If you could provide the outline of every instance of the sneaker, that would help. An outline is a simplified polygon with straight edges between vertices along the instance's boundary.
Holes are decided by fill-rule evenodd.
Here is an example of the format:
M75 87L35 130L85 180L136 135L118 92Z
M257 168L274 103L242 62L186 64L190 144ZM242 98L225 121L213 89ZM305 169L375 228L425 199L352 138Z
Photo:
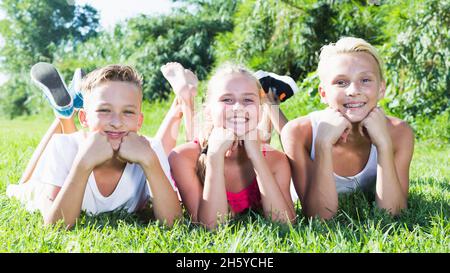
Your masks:
M43 62L39 62L34 65L31 69L30 74L33 81L44 93L55 112L56 116L63 118L70 118L73 113L73 101L71 96L67 90L66 86L63 79L59 73L53 65L48 63Z
M81 68L77 68L74 73L71 83L68 90L73 99L73 105L75 109L79 109L83 108L83 96L81 90L81 82L86 73Z
M273 73L260 70L254 73L255 77L259 80L264 91L267 93L271 90L275 96L279 99L280 102L283 102L294 95L299 90L295 82L291 77L287 76L281 76Z

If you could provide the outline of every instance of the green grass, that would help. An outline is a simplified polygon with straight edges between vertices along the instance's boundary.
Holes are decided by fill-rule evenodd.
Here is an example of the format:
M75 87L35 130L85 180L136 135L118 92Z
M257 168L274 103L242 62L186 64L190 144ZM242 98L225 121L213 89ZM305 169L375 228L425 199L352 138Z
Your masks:
M298 219L295 224L289 226L273 223L251 212L219 227L217 231L211 232L190 223L188 219L181 220L171 229L162 226L139 215L129 215L122 212L108 213L92 218L83 214L77 225L71 230L66 230L56 227L44 227L39 213L29 214L18 201L8 199L5 195L6 186L17 182L39 140L52 120L50 113L46 119L44 115L12 120L0 119L2 131L0 146L0 252L190 252L389 252L450 252L450 171L449 164L450 146L447 142L429 140L416 143L411 172L409 207L401 216L394 218L379 210L363 194L340 198L340 211L334 219L326 222L316 220L308 221L301 215L301 208L297 206ZM145 120L142 133L152 136L156 131L169 103L163 102L156 105L145 105ZM279 143L275 137L275 146L279 147Z

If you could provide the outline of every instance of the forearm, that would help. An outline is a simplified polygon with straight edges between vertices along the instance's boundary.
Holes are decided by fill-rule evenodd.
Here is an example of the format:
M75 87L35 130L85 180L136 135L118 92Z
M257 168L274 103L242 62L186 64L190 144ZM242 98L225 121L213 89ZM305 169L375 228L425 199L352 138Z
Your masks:
M160 162L155 162L143 166L141 165L147 178L147 182L150 188L153 195L152 200L153 211L156 218L162 222L167 224L168 226L172 226L175 220L182 217L181 207L176 193L170 184L170 183L159 163Z
M311 182L306 190L305 201L306 206L305 210L307 217L314 217L318 215L321 218L326 219L330 219L336 214L338 207L338 198L333 173L333 169L331 145L323 145L316 142L315 150L316 152L315 159L313 164L312 177Z
M224 158L212 158L208 156L206 163L206 171L202 199L199 206L199 220L209 228L215 228L217 224L223 222L226 218L229 212L228 209L228 203L226 193L224 171Z
M295 212L292 204L289 204L289 201L285 199L277 182L274 176L271 172L265 160L262 156L252 161L257 177L258 185L261 195L261 199L264 212L265 216L266 217L275 221L285 222L289 222L295 220Z
M80 214L87 182L92 169L86 168L79 163L75 162L61 189L49 209L44 216L44 224L54 224L63 218L65 227L69 228L74 225Z
M378 152L378 165L377 170L376 193L376 202L379 207L387 210L390 214L396 215L403 209L407 207L407 196L403 193L397 173L395 165L394 156L393 151L391 147L386 147L382 148L377 148Z

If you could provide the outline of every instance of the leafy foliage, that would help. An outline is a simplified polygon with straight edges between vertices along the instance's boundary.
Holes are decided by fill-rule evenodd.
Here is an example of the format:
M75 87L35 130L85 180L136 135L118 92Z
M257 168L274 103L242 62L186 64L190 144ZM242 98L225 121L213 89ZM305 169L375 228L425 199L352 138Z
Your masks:
M450 38L449 34L450 16L450 1L427 0L413 9L407 9L408 16L404 13L390 17L398 20L391 23L399 30L392 36L386 53L389 57L386 64L388 77L392 80L388 86L389 101L388 105L394 113L411 121L416 117L424 115L434 117L449 108L450 58Z
M12 81L0 87L2 101L0 105L2 112L11 116L34 113L34 106L43 100L37 100L36 89L25 78L32 63L39 61L53 62L63 74L66 79L70 78L75 68L82 67L88 71L110 63L126 63L134 66L144 75L144 97L149 100L167 99L170 89L159 69L165 62L175 61L194 71L201 80L206 80L214 67L225 61L234 61L246 65L255 70L261 69L292 76L304 92L298 100L291 100L302 104L288 103L294 107L301 107L297 113L302 113L322 107L316 95L318 82L315 72L321 47L335 41L344 36L354 36L363 38L379 49L385 62L388 87L386 98L382 103L389 113L411 121L417 117L425 115L431 119L449 109L449 77L450 43L448 27L450 5L448 1L428 0L417 1L323 0L254 0L240 1L212 0L181 0L175 1L185 5L168 15L158 17L141 15L115 26L114 31L98 31L98 14L92 7L68 5L66 1L6 0L0 4L8 16L0 22L0 33L5 39L5 44L0 50L1 69L9 73Z
M2 112L12 116L24 114L29 114L34 112L30 106L38 101L31 103L35 96L36 88L31 88L27 80L30 67L38 61L53 62L53 52L62 45L68 49L95 36L98 26L98 19L97 11L88 5L82 6L69 5L65 0L4 0L0 2L0 7L5 13L5 19L0 21L0 34L5 41L0 50L1 65L0 70L10 76L9 81L0 88L2 100L1 105Z

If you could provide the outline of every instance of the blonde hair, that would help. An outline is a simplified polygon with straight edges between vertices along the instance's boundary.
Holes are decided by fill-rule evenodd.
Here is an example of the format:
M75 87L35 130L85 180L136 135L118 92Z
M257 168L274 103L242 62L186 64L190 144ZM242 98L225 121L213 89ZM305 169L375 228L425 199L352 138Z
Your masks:
M138 88L142 96L142 77L133 67L126 65L115 64L111 64L97 69L91 72L83 78L81 87L83 94L85 97L92 92L93 89L105 82L110 81L115 81L128 82L134 84Z
M383 64L381 59L376 49L371 44L360 38L350 37L343 37L335 43L331 43L322 47L321 52L319 58L319 62L317 71L319 76L322 81L323 75L326 70L326 60L335 55L340 54L347 53L364 52L370 54L374 58L377 63L379 72L380 79L384 80L382 68Z
M227 62L217 68L215 72L208 82L205 100L203 107L207 106L210 102L210 100L217 84L219 82L229 75L235 74L239 74L247 77L256 83L260 100L260 104L262 108L262 116L258 126L264 133L270 129L270 119L268 106L265 94L259 81L253 74L253 72L247 68L241 65ZM199 143L202 151L198 159L196 171L200 181L203 183L205 178L206 165L205 163L209 137L213 128L212 120L205 119L203 122L203 126L199 136Z

